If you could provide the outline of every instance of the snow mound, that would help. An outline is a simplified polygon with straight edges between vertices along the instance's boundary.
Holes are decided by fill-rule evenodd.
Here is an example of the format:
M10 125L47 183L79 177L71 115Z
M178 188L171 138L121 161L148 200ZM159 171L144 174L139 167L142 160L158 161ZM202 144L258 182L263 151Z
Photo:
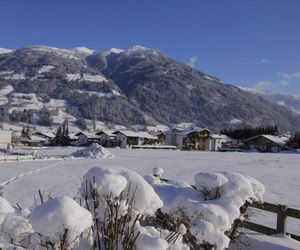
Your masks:
M163 250L168 249L168 242L164 239L161 238L160 232L153 227L143 227L138 223L136 226L135 230L139 232L139 236L136 241L136 248L140 250L150 250L154 249L159 250Z
M82 184L81 189L80 191L83 197L87 194L89 195L91 192L91 190L86 190L86 187L90 187L90 183L94 189L101 195L105 196L109 196L111 195L114 197L118 197L125 188L127 186L127 182L126 178L120 175L115 174L111 174L109 171L98 167L95 167L90 169L89 168L88 172L84 175Z
M33 230L30 224L29 223L28 219L23 218L23 217L18 215L14 213L9 213L6 217L1 226L1 230L4 234L5 233L11 237L15 237L22 234L27 233L33 233Z
M73 156L76 157L84 157L101 159L114 158L116 157L110 152L106 149L99 145L100 144L93 143L88 147L84 149L79 150L73 153Z
M164 205L160 198L155 192L153 188L144 180L142 176L133 171L126 169L107 169L99 167L92 167L84 176L83 181L81 186L80 191L82 197L89 193L89 190L86 190L87 182L93 181L94 188L98 191L100 195L108 195L112 193L116 196L120 195L123 191L123 197L129 200L133 200L132 207L133 213L139 214L154 215L157 209L161 208ZM113 183L108 183L111 181Z
M199 173L195 175L195 181L197 190L202 190L203 188L208 189L214 189L221 186L225 183L228 182L228 179L223 175L219 173L213 173L207 172L209 173Z
M34 230L39 233L55 242L59 241L59 237L63 235L66 229L68 229L68 237L70 242L71 242L84 231L92 226L92 216L90 212L84 208L79 205L76 201L67 196L62 196L46 202L36 207L32 212L30 216L30 222Z
M154 215L157 210L163 206L163 203L159 196L155 192L153 188L146 182L142 176L135 172L127 169L122 170L117 172L128 180L128 184L123 192L129 194L130 199L133 199L133 208L137 214L138 213L149 215Z
M6 215L10 213L14 213L15 211L13 207L11 206L7 200L1 197L0 198L0 228L1 226L1 225L5 219Z
M155 167L154 169L153 167L153 175L158 177L162 177L163 173L164 173L164 169L163 169L159 167Z

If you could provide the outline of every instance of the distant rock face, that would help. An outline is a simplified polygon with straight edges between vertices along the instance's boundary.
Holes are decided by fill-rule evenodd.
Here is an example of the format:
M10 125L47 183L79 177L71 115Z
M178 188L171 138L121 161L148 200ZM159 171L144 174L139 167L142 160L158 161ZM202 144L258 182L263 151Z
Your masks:
M68 50L42 46L34 46L12 51L6 50L5 53L0 53L0 105L3 113L12 120L16 115L21 116L24 109L36 112L43 107L55 107L55 100L61 100L65 101L64 112L73 117L100 120L106 122L125 125L142 124L194 122L199 126L205 126L215 129L244 124L253 125L277 124L281 129L293 131L300 128L300 116L283 105L279 105L274 102L254 93L250 93L232 85L226 84L220 80L172 59L159 51L139 46L134 46L126 51L114 48L101 52L96 52L84 47Z

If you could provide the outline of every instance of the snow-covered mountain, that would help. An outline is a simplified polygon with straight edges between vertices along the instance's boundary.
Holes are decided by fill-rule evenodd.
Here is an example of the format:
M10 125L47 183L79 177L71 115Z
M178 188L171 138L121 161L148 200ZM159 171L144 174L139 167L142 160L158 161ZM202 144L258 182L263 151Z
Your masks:
M270 100L278 104L279 105L286 107L290 109L294 112L298 114L300 114L300 95L292 95L274 94L267 94L269 95L265 95L265 98Z
M39 123L42 116L49 115L56 121L67 119L75 120L81 118L125 125L146 124L151 125L159 123L168 125L172 123L193 122L200 126L206 126L215 129L243 124L255 125L272 124L277 124L280 128L291 131L299 128L300 116L283 105L279 105L255 93L251 93L232 85L225 84L217 78L206 74L177 61L157 50L137 45L127 50L118 49L114 48L99 52L83 47L74 48L69 50L44 46L35 46L27 47L16 50L1 50L0 55L0 103L3 119Z

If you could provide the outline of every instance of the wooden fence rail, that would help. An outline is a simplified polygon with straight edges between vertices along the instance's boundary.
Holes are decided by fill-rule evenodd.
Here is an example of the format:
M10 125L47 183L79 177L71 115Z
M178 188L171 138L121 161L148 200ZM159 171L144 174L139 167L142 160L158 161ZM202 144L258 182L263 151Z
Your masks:
M252 203L250 206L258 209L270 212L275 213L277 214L277 218L276 229L265 226L248 221L244 221L241 225L243 227L250 230L258 232L264 234L269 235L281 233L282 234L290 234L291 238L300 241L300 236L298 235L292 234L287 232L287 218L290 217L298 219L300 219L300 210L294 209L289 207L285 205L276 205L271 203L265 202L263 203Z

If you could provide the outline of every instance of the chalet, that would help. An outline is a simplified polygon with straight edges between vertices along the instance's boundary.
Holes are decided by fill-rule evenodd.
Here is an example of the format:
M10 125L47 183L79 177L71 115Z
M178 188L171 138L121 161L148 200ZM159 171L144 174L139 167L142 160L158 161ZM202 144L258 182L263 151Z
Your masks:
M101 131L96 133L100 138L101 145L105 147L112 147L116 146L116 134L112 133L115 131L111 131L107 130L105 131Z
M120 131L122 130L112 133L116 135L116 144L122 148L127 148L129 145L129 147L133 145L151 145L156 143L158 139L158 138L152 135L147 132L138 132L126 130L127 131Z
M261 152L276 152L288 149L286 145L289 139L287 136L283 136L265 135L258 135L245 140L244 139L244 144L246 148L246 149L253 150L257 150Z
M233 141L234 140L226 135L218 134L210 134L208 138L206 139L205 144L205 149L209 151L218 151L224 149L227 144Z
M36 140L41 142L41 144L50 144L53 140L55 138L55 134L54 134L50 132L41 132L37 131L39 132L34 132L32 135L33 138L34 136Z
M205 128L194 127L191 127L187 128L175 128L167 132L166 133L166 144L169 145L173 145L177 147L178 149L191 150L206 150L206 139L208 139L210 134L212 133L209 129Z
M12 132L10 131L0 131L0 148L2 149L6 149L11 145L12 141Z
M94 134L86 132L79 132L74 135L75 136L79 137L78 138L78 144L81 145L88 145L92 143L96 143L100 144L100 137Z
M26 137L22 137L17 141L23 145L31 147L37 147L44 146L48 144L48 140L45 137L38 134L39 135L32 135L28 138Z

